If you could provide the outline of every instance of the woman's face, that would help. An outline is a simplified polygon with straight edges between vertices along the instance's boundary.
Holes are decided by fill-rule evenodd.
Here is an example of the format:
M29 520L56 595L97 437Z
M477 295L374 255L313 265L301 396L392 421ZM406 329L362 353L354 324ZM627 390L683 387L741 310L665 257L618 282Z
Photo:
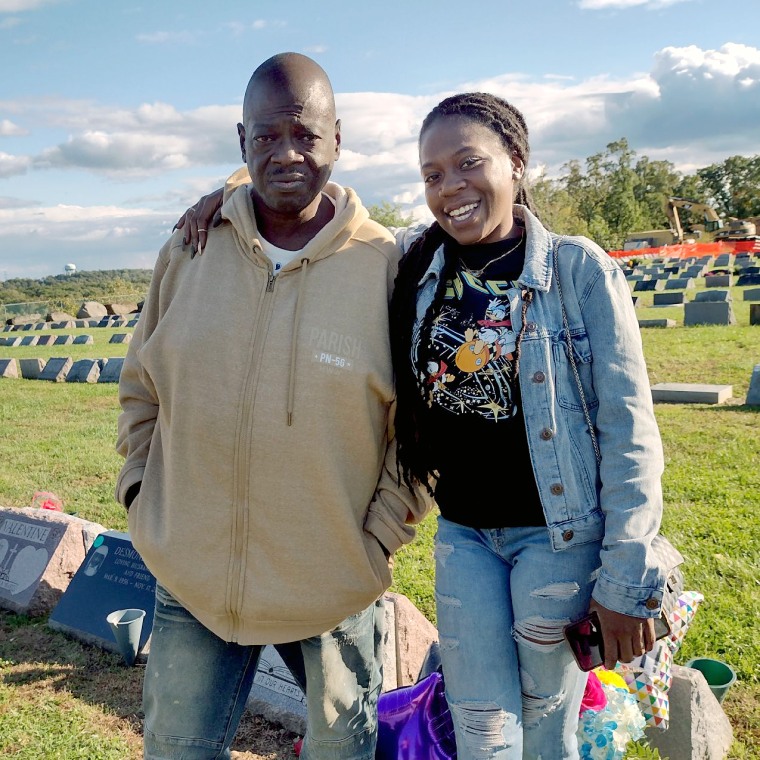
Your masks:
M520 160L512 157L497 134L485 126L464 116L441 116L422 134L420 141L420 163L427 204L441 227L462 245L497 242L517 235L513 219L512 206L514 194L514 180L521 178L524 167Z

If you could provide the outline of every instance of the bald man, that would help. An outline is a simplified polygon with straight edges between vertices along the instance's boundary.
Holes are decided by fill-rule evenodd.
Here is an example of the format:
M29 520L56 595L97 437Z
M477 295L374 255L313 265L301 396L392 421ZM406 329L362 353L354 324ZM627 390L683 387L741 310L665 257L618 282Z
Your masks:
M126 507L133 544L157 579L156 610L144 688L145 758L227 758L253 679L262 645L300 642L306 674L308 726L301 757L360 760L374 758L377 726L376 704L381 685L382 595L391 583L390 557L410 539L428 504L398 484L391 422L395 395L388 332L388 306L399 257L392 235L372 221L353 190L328 182L341 146L332 88L325 72L308 57L288 52L268 59L252 74L237 135L251 182L230 191L221 210L225 223L207 233L204 255L194 260L183 251L183 232L178 230L161 249L143 311L121 373L118 451L125 457L115 494Z

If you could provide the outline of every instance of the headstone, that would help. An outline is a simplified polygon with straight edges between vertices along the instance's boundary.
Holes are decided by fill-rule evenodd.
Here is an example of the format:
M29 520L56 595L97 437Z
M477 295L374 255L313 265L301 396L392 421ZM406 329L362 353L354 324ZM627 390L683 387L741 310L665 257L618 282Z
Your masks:
M659 383L651 387L653 402L693 403L720 404L732 398L733 389L732 385L721 385L678 383Z
M709 288L714 287L730 287L732 283L732 279L731 275L708 275L704 277L705 283L705 287Z
M723 760L727 755L733 740L731 724L709 687L702 673L691 668L673 665L671 673L672 680L668 692L670 717L667 730L647 727L646 732L650 747L658 750L661 756L670 760Z
M73 344L76 345L93 345L94 341L93 336L85 334L79 334L74 337Z
M639 291L663 291L666 283L662 280L658 280L652 279L648 280L637 281L634 286L634 292Z
M74 338L70 335L58 335L55 340L54 345L68 345L73 343Z
M760 303L751 303L750 306L749 325L760 325Z
M81 529L70 516L57 512L39 509L16 509L0 507L0 606L29 616L39 616L48 614L58 601L85 557L86 548Z
M666 290L670 290L691 289L695 287L694 280L690 276L685 278L675 278L667 281L665 288Z
M136 319L129 320L126 325L126 327L128 327L132 328L136 326L138 322L138 321L137 317Z
M640 328L672 328L676 326L676 320L664 318L662 319L639 319L638 322Z
M40 380L56 382L64 382L73 362L70 357L54 357L49 359L38 378Z
M732 297L730 291L726 290L714 290L716 291L701 290L694 295L694 302L732 302Z
M34 323L32 322L28 322L21 325L16 328L22 331L30 331L33 329Z
M132 333L117 333L112 335L108 343L127 343L131 342L132 338Z
M681 292L676 293L670 292L664 293L655 293L653 299L653 306L670 305L677 305L685 303L685 294Z
M6 346L13 347L18 346L22 344L23 338L19 336L15 336L6 339Z
M699 302L693 301L685 304L684 309L684 326L703 325L731 325L736 324L736 319L730 302Z
M754 366L750 382L748 393L745 402L746 405L755 406L760 406L760 363Z
M15 358L8 359L0 359L0 378L18 378L19 375L18 370L18 366Z
M33 346L37 344L38 340L38 336L34 335L30 335L22 338L20 346Z
M98 361L93 359L83 359L74 362L66 378L66 382L93 383L97 383L100 376L100 366Z
M133 547L128 534L107 530L95 539L86 556L48 620L48 625L52 628L66 632L75 637L114 652L119 650L106 618L111 612L122 609L141 609L146 611L140 639L140 651L137 661L144 661L146 645L152 629L154 608L155 579Z
M24 379L38 379L45 365L45 360L37 358L30 359L19 359L21 375Z
M51 334L43 335L38 337L37 346L42 346L53 345L57 337Z
M74 329L76 326L76 320L70 319L71 320L62 321L55 323L53 323L52 328L55 329Z
M101 372L98 381L100 383L104 383L111 382L118 383L121 370L124 361L124 357L113 357L106 359L101 367Z
M118 319L112 322L112 326L115 328L121 328L127 325L127 320L123 319Z
M638 296L632 295L632 300L634 308L639 308L640 304L640 297Z
M438 639L437 630L407 598L402 595L388 592L384 595L385 607L385 618L383 646L383 691L416 683L431 647ZM263 650L246 707L254 714L260 715L296 733L304 734L306 723L305 695L278 653L272 646L266 646Z
M89 320L80 319L76 319L74 324L75 328L79 329L89 327Z
M48 322L39 322L35 324L34 329L36 331L41 331L45 330L50 329L50 326Z
M760 285L760 274L748 273L746 274L741 274L736 282L737 286L751 286Z

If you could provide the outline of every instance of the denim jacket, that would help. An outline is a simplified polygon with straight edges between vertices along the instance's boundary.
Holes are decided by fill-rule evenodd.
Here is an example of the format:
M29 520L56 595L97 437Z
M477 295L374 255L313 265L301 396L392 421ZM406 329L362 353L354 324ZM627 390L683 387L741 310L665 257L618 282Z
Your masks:
M521 326L521 297L532 290L521 347L519 379L530 457L553 548L557 551L602 539L601 567L593 593L594 600L613 611L639 617L653 617L659 614L667 569L660 567L650 543L659 530L662 512L661 477L664 461L638 325L629 288L620 266L588 238L560 236L550 233L526 207L515 204L514 213L527 229L525 265L510 300L513 329L517 334ZM443 265L443 252L439 248L419 285L416 317L420 321L432 300ZM559 277L577 370L601 457L597 457L568 349L557 279ZM405 251L422 229L398 230L397 237ZM554 267L553 247L557 245L558 271Z

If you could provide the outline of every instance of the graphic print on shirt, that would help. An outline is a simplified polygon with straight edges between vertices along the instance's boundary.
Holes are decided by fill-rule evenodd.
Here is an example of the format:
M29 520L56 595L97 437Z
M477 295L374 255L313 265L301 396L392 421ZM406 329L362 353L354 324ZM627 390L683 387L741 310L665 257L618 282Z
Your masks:
M495 421L511 418L516 412L513 396L514 384L514 355L519 325L515 323L511 308L519 303L519 288L511 281L482 282L460 271L448 285L443 304L433 323L427 350L420 352L420 334L416 332L413 343L413 362L419 373L427 403L457 414L476 414ZM515 308L517 321L520 309Z

